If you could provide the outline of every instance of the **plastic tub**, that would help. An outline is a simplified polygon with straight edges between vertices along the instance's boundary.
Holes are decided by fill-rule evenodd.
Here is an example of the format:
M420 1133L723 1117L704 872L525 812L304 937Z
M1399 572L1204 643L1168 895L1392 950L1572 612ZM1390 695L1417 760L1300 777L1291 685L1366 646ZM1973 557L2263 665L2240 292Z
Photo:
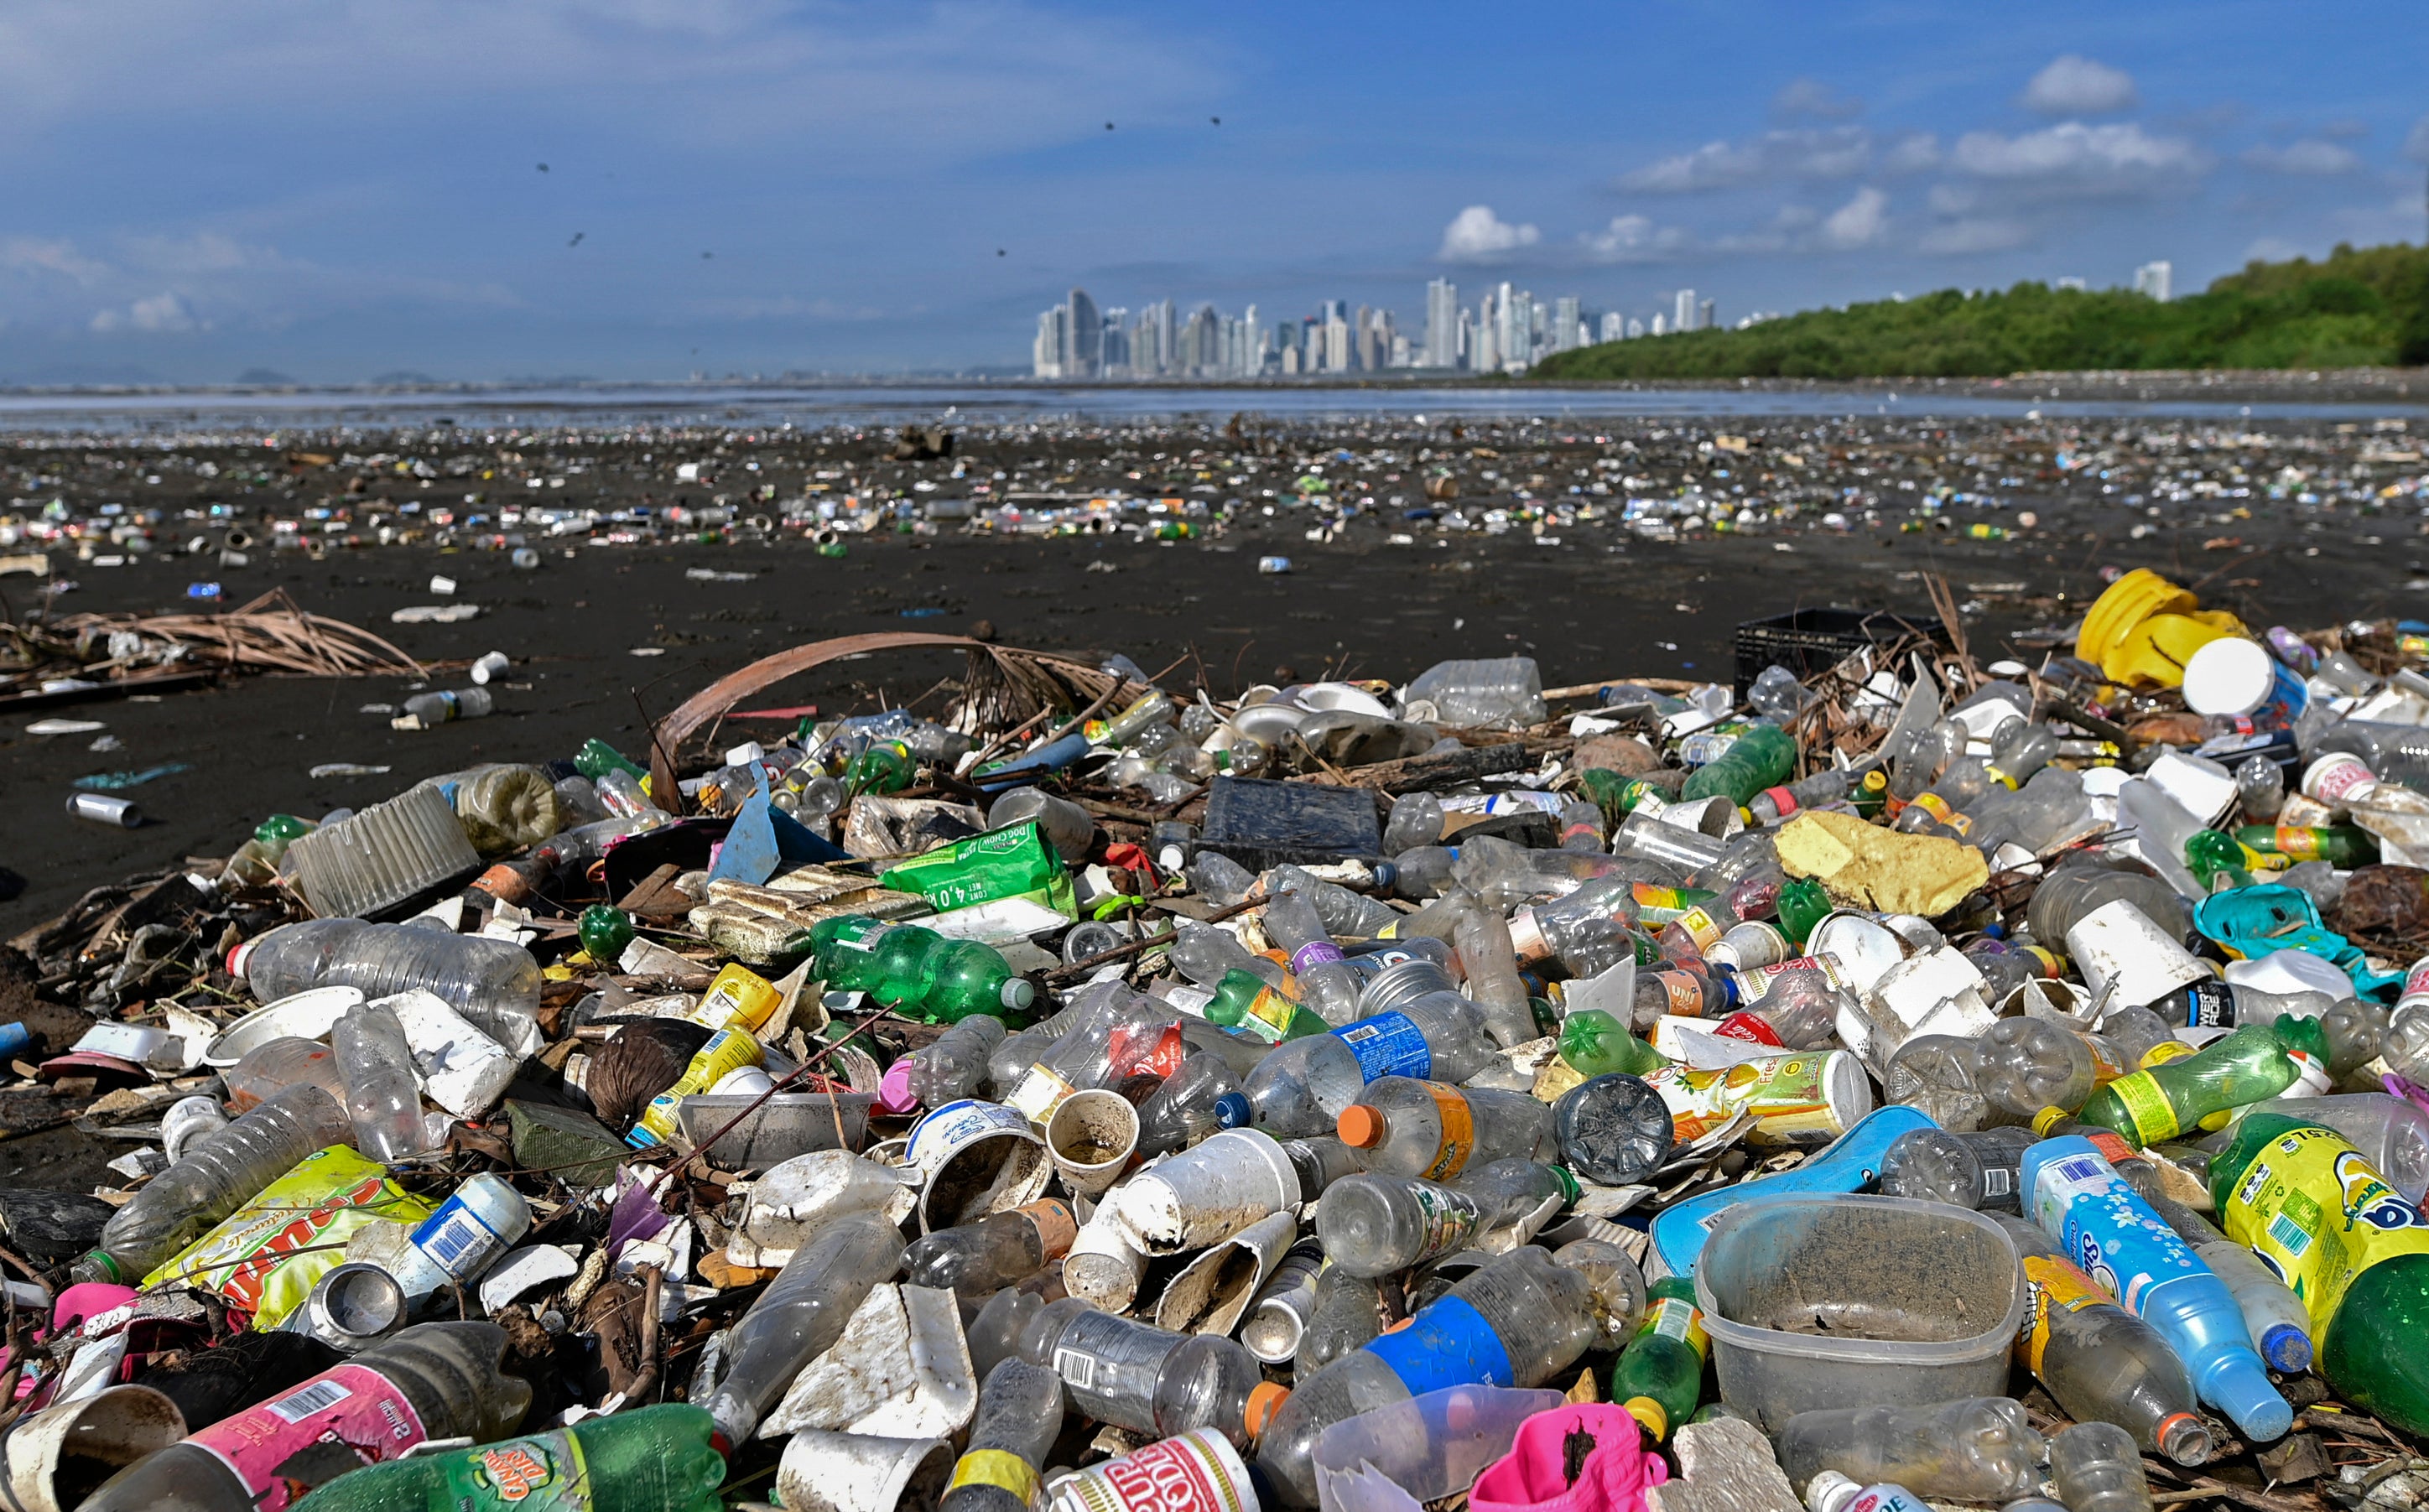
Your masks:
M2006 1392L2012 1346L2027 1303L2013 1244L1991 1218L1947 1205L1880 1196L1839 1195L1731 1207L1718 1215L1695 1266L1695 1284L1723 1399L1775 1435L1799 1411L1826 1407L1924 1405Z

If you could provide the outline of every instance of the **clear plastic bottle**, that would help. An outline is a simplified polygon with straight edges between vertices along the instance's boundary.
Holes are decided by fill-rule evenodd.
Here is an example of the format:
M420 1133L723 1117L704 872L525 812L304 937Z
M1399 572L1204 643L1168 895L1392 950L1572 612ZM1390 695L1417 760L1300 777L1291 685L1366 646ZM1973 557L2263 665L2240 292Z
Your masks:
M1420 791L1402 795L1394 801L1381 839L1381 849L1384 855L1396 857L1413 848L1435 846L1441 838L1444 822L1444 809L1434 794Z
M1279 1495L1290 1505L1316 1505L1313 1453L1322 1430L1349 1417L1442 1388L1464 1384L1533 1387L1550 1378L1605 1338L1611 1308L1584 1270L1563 1265L1543 1248L1529 1245L1498 1257L1463 1279L1415 1315L1409 1324L1298 1378L1298 1385L1265 1429L1258 1461ZM1594 1244L1597 1265L1609 1247Z
M1802 957L1725 974L1721 981L1729 1001L1754 1013L1767 1024L1784 1046L1797 1050L1822 1050L1834 1044L1840 1014L1857 1010L1859 1000L1842 982L1836 966L1828 957Z
M1381 1276L1467 1247L1471 1240L1521 1218L1549 1197L1574 1202L1579 1189L1562 1169L1524 1159L1489 1162L1449 1186L1419 1177L1365 1173L1349 1176L1333 1185L1318 1208L1316 1230L1333 1265L1353 1275Z
M2131 1435L2112 1423L2094 1422L2071 1425L2052 1437L2048 1447L2051 1479L2068 1512L2152 1512L2154 1504L2137 1446Z
M1528 1093L1453 1086L1405 1076L1387 1076L1367 1084L1358 1102L1344 1109L1335 1126L1342 1141L1363 1153L1368 1170L1380 1174L1447 1180L1473 1165L1512 1159L1553 1159L1558 1149L1550 1108Z
M1293 1361L1294 1379L1304 1381L1316 1371L1380 1336L1384 1305L1380 1278L1356 1275L1328 1261L1315 1279L1314 1295L1296 1346Z
M2023 1217L1993 1214L2015 1245L2031 1299L2026 1324L2017 1339L2016 1356L2049 1390L2063 1409L2078 1422L2101 1421L2127 1428L2143 1447L2184 1466L2206 1463L2213 1447L2189 1374L2168 1341L2153 1326L2122 1307L2107 1291L2068 1259L2046 1233Z
M501 1370L508 1339L504 1329L488 1322L441 1322L408 1327L372 1345L322 1374L119 1471L79 1505L79 1512L269 1512L293 1505L301 1494L364 1464L394 1459L421 1442L463 1438L484 1444L507 1437L520 1424L533 1396L528 1383ZM238 1463L259 1468L257 1475L240 1472Z
M1368 1043L1363 1032L1371 1028L1380 1035L1404 1035L1412 1028L1423 1039L1424 1070L1408 1072L1437 1082L1461 1083L1503 1060L1501 1051L1489 1033L1478 1005L1453 992L1437 990L1402 1002L1382 1013L1358 1021L1337 1032L1354 1047Z
M302 1083L319 1086L343 1106L346 1093L333 1049L318 1043L289 1035L258 1044L235 1065L223 1073L228 1107L240 1115L287 1087Z
M1538 1037L1528 991L1517 974L1509 927L1499 912L1480 903L1472 903L1457 914L1452 934L1466 978L1466 994L1478 1007L1488 1032L1506 1049Z
M1560 816L1561 831L1560 849L1602 855L1607 849L1607 836L1604 816L1598 804L1584 799L1573 799L1562 806Z
M1068 1251L1077 1233L1077 1222L1067 1202L1047 1199L987 1216L978 1222L932 1232L910 1244L903 1257L904 1275L909 1284L954 1290L967 1301L988 1295L1034 1274Z
M1062 1381L1054 1372L1017 1357L1006 1357L996 1364L983 1380L967 1450L961 1454L937 1512L1033 1512L1042 1500L1039 1470L1065 1422Z
M542 1042L536 1019L543 979L539 962L524 948L509 941L454 934L442 929L332 918L282 926L250 941L231 955L230 966L265 1004L313 987L350 986L373 1000L414 990L431 991L513 1053L533 1054Z
M2095 1092L2095 1062L2090 1049L2079 1036L2048 1021L2030 1017L2002 1018L1977 1038L1977 1052L1973 1071L1974 1085L1993 1104L2014 1117L2029 1119L2053 1107L2071 1113L2081 1107Z
M1093 816L1080 805L1033 786L1016 788L994 800L985 813L988 830L1006 830L1034 820L1044 838L1067 863L1083 860L1094 843L1097 827Z
M2027 1128L1998 1127L1965 1134L1938 1129L1915 1130L1900 1136L1883 1155L1878 1188L1884 1194L1942 1203L1976 1210L2019 1211L2019 1169L2023 1152L2040 1138Z
M474 686L457 690L434 690L408 698L402 706L402 714L417 720L421 728L430 728L448 721L485 717L494 711L494 698L487 686Z
M1745 806L1754 825L1766 827L1778 824L1798 813L1837 803L1852 791L1858 775L1851 769L1829 768L1804 779L1768 788L1756 794Z
M1355 972L1343 964L1341 949L1333 943L1312 901L1300 894L1287 892L1269 897L1264 909L1264 926L1269 939L1290 955L1292 971L1299 985L1301 999L1330 1024L1341 1026L1356 1020L1360 984Z
M1181 1066L1138 1105L1139 1134L1135 1153L1142 1160L1191 1145L1224 1128L1247 1126L1253 1116L1252 1106L1240 1090L1239 1080L1222 1056L1201 1051L1186 1056Z
M1187 872L1195 892L1218 907L1231 907L1248 899L1257 883L1257 878L1235 861L1218 851L1200 850Z
M993 1014L976 1013L957 1021L934 1041L913 1054L908 1089L922 1105L933 1109L975 1094L986 1079L989 1056L1007 1038L1006 1025Z
M1275 867L1265 875L1264 883L1269 895L1286 892L1299 894L1314 905L1326 930L1332 936L1355 939L1380 938L1398 923L1401 915L1379 899L1318 877L1298 866L1286 864Z
M1391 889L1395 896L1414 902L1437 898L1455 886L1453 870L1457 858L1451 850L1438 846L1428 846L1400 852L1392 860L1396 871ZM1396 931L1405 937L1409 931L1403 929Z
M404 1028L394 1011L384 1003L366 1003L340 1018L332 1032L332 1046L345 1086L347 1109L353 1123L355 1145L360 1152L386 1165L404 1160L428 1148L418 1085Z
M803 1366L834 1343L850 1317L875 1286L892 1278L901 1268L905 1247L901 1231L880 1213L852 1212L820 1228L802 1245L733 1327L728 1343L729 1372L702 1405L711 1413L726 1444L739 1445L752 1437L765 1411L788 1387Z
M1963 1036L1926 1034L1908 1039L1892 1056L1882 1076L1885 1102L1919 1109L1943 1129L1961 1132L1980 1128L1995 1112L1974 1080L1980 1041Z
M1563 1093L1553 1107L1553 1125L1562 1160L1584 1177L1607 1186L1625 1186L1645 1181L1667 1160L1675 1140L1675 1119L1660 1094L1636 1076L1616 1073L1596 1076Z
M2247 819L2255 823L2273 823L2283 806L2286 789L2284 769L2266 756L2255 754L2235 766L2234 775L2239 804Z
M341 1106L318 1085L300 1083L282 1090L239 1119L194 1142L184 1156L115 1211L104 1226L96 1248L75 1263L73 1279L138 1286L143 1277L314 1152L351 1140L354 1130Z
M1528 964L1556 956L1567 961L1574 953L1635 926L1643 913L1636 896L1637 879L1625 870L1593 881L1551 902L1522 908L1509 920L1508 928L1518 961Z
M1997 1502L2030 1492L2038 1482L2036 1468L2047 1453L2044 1438L2031 1427L2022 1405L2006 1397L1985 1397L1918 1406L1881 1405L1813 1410L1795 1414L1775 1437L1778 1461L1793 1486L1804 1487L1824 1471L1834 1471L1866 1484L1892 1480L1925 1496L1950 1500Z
M1281 1044L1264 1059L1244 1081L1243 1092L1250 1104L1253 1126L1283 1140L1332 1133L1343 1111L1357 1100L1367 1080L1360 1057L1336 1032L1308 1036Z
M1043 1307L1023 1337L1022 1356L1060 1374L1072 1406L1090 1420L1165 1438L1200 1427L1222 1433L1237 1447L1252 1441L1287 1391L1263 1383L1261 1368L1241 1345L1220 1334L1179 1334L1067 1298Z
M1804 1502L1809 1512L1928 1512L1928 1504L1919 1495L1892 1482L1864 1486L1834 1471L1826 1471L1819 1472L1806 1487ZM2058 1504L2036 1498L2024 1498L2006 1504L2001 1512L2065 1512Z
M1214 986L1231 970L1248 971L1275 989L1286 987L1289 974L1270 958L1248 951L1231 931L1215 927L1183 923L1166 952L1175 970L1189 981L1201 986Z

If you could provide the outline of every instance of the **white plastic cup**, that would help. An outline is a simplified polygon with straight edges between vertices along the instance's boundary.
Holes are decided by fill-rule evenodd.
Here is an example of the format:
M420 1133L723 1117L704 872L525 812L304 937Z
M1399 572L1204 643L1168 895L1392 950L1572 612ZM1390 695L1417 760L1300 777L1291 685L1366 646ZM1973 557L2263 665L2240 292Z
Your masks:
M903 1504L930 1505L940 1500L956 1460L946 1438L908 1439L801 1428L787 1440L775 1481L785 1506L794 1512L889 1512Z
M2303 795L2332 808L2342 808L2351 797L2365 797L2378 780L2359 755L2341 751L2328 753L2312 762L2305 770L2300 786Z
M1300 1184L1295 1168L1278 1142L1260 1130L1227 1129L1138 1175L1107 1202L1125 1237L1146 1256L1166 1256L1200 1249L1220 1242L1271 1214L1297 1206Z
M2086 913L2066 934L2067 952L2081 971L2104 1017L2123 1008L2148 1005L2182 986L2209 978L2211 973L2129 900L2118 899Z
M1054 1164L1068 1191L1075 1196L1094 1198L1114 1184L1125 1171L1136 1149L1140 1129L1136 1108L1117 1093L1098 1089L1074 1093L1057 1107L1046 1125L1045 1138Z
M485 685L511 669L511 661L504 652L493 650L477 659L470 668L471 681L476 684Z

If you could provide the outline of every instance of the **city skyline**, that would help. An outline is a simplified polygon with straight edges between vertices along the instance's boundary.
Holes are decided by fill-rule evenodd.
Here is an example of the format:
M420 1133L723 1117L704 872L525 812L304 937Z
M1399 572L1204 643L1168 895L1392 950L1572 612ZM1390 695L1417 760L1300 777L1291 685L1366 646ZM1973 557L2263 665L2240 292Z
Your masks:
M101 7L22 0L0 25L0 180L12 212L0 236L0 382L227 382L249 370L350 383L403 371L471 380L537 372L660 378L693 370L889 371L1023 367L1037 311L1078 286L1121 298L1304 315L1328 300L1397 310L1399 332L1422 340L1427 282L1500 283L1646 319L1680 286L1721 292L1722 318L2069 275L2101 284L2163 259L2178 297L2251 260L2422 238L2429 112L2411 62L2429 40L2429 12L2388 0L2354 0L2329 26L2283 0L2158 0L2128 8L2067 0L2005 12L1741 0L1632 10L1554 2L1515 25L1476 8L1241 4L1212 11L1141 10L1091 0L922 0L883 8L717 1L681 8L397 0L368 12L263 0Z

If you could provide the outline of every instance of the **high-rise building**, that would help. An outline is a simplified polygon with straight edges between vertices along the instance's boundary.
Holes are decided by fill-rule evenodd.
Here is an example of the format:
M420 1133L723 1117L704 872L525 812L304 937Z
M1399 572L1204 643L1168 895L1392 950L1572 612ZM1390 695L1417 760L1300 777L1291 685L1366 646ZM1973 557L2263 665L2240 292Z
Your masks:
M1427 292L1427 320L1423 365L1436 369L1455 369L1459 364L1459 316L1458 290L1456 285L1445 278L1429 281Z
M1337 373L1348 371L1351 362L1351 327L1348 320L1340 313L1329 313L1323 327L1323 371ZM1337 309L1342 302L1329 302L1329 308Z
M1494 292L1489 291L1480 299L1477 313L1477 324L1470 349L1470 368L1479 372L1499 371L1502 362L1502 322L1500 303Z
M1683 288L1677 291L1674 297L1674 307L1669 327L1674 333L1694 330L1696 311L1696 294L1693 288Z
M1506 282L1499 286L1500 330L1498 336L1500 368L1520 371L1532 364L1534 327L1536 322L1535 306L1530 292L1514 289Z
M1063 378L1068 313L1067 306L1057 305L1040 313L1033 347L1033 370L1035 377L1046 379Z
M1667 318L1663 313L1657 311L1650 323L1650 334L1655 337L1661 337L1669 333L1669 325Z
M1606 312L1601 315L1598 324L1597 339L1602 342L1611 342L1624 339L1628 335L1626 319L1619 312Z
M1103 376L1125 378L1133 376L1128 309L1120 307L1109 307L1103 311L1101 327L1100 371Z
M1645 336L1645 325L1642 318L1629 318L1626 323L1625 336L1628 338L1638 338ZM1654 334L1659 334L1658 328Z
M1695 329L1702 330L1713 328L1716 322L1716 301L1708 298L1700 301L1697 307Z
M2169 302L2172 297L2173 266L2170 260L2156 260L2140 266L2135 271L2134 290L2160 303Z
M1075 288L1068 294L1063 359L1063 376L1067 379L1099 377L1101 363L1102 325L1097 306L1084 290Z
M1554 302L1549 333L1550 350L1555 352L1567 350L1579 344L1578 329L1580 322L1579 299L1576 296L1559 296Z
M1248 305L1241 321L1239 333L1240 342L1239 364L1234 376L1256 377L1264 369L1265 331L1259 320L1258 307L1253 303Z

